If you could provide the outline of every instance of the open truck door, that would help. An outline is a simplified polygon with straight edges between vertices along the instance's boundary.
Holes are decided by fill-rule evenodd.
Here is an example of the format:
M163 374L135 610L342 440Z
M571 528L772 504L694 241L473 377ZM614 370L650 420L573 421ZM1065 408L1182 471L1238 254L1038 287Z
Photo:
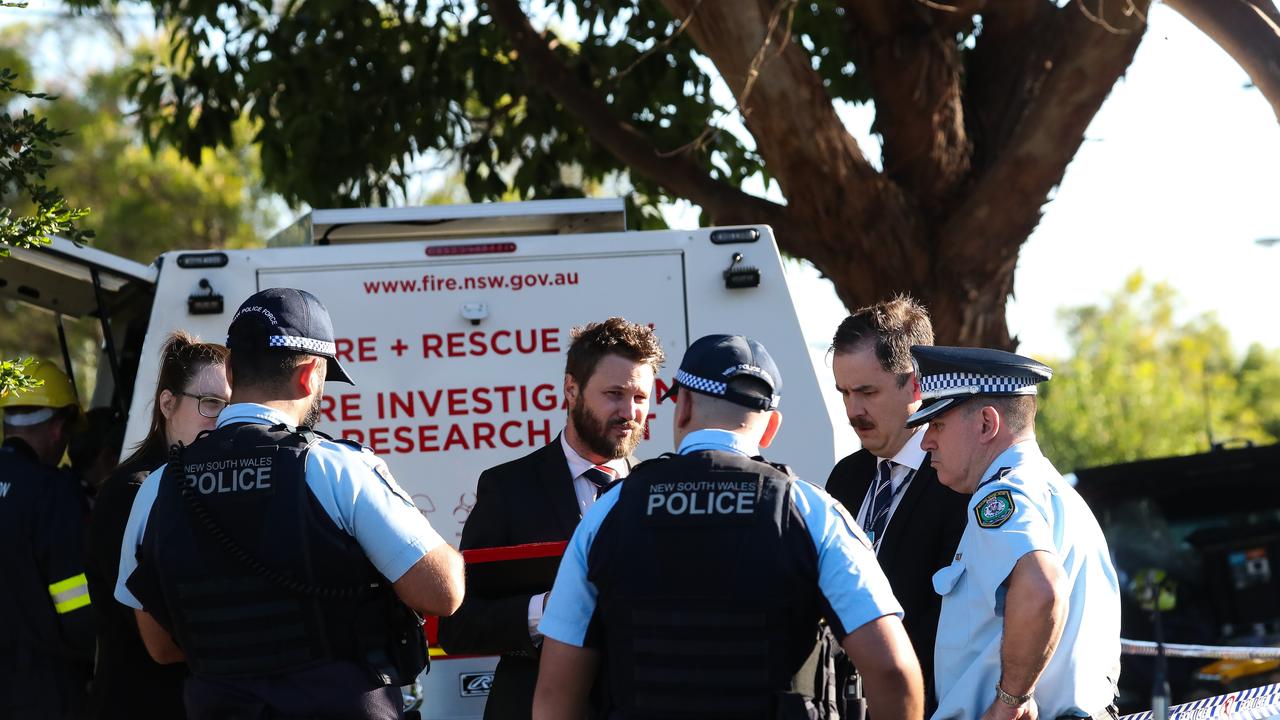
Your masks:
M76 388L82 407L111 407L124 420L132 398L140 350L150 316L158 272L156 266L149 266L100 250L55 237L49 244L27 249L13 249L9 258L0 258L0 297L17 301L48 317L49 331L58 336L62 354L61 360L69 377L75 378L71 354L67 346L64 318L94 318L103 333L93 397L85 397L85 388Z

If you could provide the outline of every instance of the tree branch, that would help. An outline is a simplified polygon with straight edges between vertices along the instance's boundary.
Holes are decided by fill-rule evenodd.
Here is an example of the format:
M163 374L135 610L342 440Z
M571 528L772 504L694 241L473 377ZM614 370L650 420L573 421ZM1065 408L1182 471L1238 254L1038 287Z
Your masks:
M844 6L853 21L856 46L860 49L859 70L869 73L876 108L875 130L883 136L884 172L909 192L931 217L941 212L947 199L969 173L972 147L966 132L962 99L962 64L955 36L956 28L969 21L980 2L940 5L894 0L845 0Z
M768 167L788 199L789 214L800 225L821 230L794 237L778 237L785 250L812 259L820 268L848 264L850 255L876 253L885 259L885 264L909 278L922 272L915 262L922 250L920 222L901 189L871 166L841 120L807 52L792 41L785 22L771 26L770 19L793 4L793 0L721 0L699 4L688 32L699 49L711 59L739 102L744 121ZM662 0L675 17L685 17L697 0ZM886 284L886 278L874 276L869 265L865 265L867 288ZM764 48L763 62L753 62Z
M616 117L611 107L594 89L585 84L555 56L545 40L534 28L516 0L489 0L488 6L494 19L508 34L535 82L559 102L583 127L590 137L632 170L652 180L674 195L686 198L699 205L718 223L758 223L784 226L788 223L786 207L747 193L711 177L686 154L662 156L636 127Z
M982 30L968 61L966 87L966 121L970 140L974 147L972 166L975 175L984 172L1006 146L1052 65L1050 58L1057 45L1062 22L1052 3L1041 0L1006 0L997 11L985 13L982 18Z
M1270 0L1165 0L1165 4L1180 13L1221 46L1245 71L1271 105L1280 122L1280 14Z
M1135 0L1132 4L1137 11L1126 13L1125 3L1100 0L1077 0L1054 11L1061 28L1052 53L1046 61L1048 71L1041 82L1024 90L1032 94L1009 139L987 171L980 175L966 199L942 227L936 273L964 275L1016 263L1018 249L1038 223L1047 195L1061 180L1067 166L1083 142L1085 130L1131 61L1145 29L1144 17L1151 0ZM1075 4L1089 2L1089 11L1105 21L1105 25L1091 19Z

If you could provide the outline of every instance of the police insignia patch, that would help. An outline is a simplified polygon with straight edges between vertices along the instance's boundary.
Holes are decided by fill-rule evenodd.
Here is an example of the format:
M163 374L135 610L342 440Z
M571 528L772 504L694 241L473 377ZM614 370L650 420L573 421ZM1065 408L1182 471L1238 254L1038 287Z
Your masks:
M837 512L844 521L849 532L857 539L868 549L872 549L872 544L845 507L841 503L837 502L833 505Z
M386 464L379 458L371 467L391 492L410 506L416 506L414 502L395 480Z
M1011 493L1007 490L997 490L984 497L974 508L975 517L979 526L987 529L1000 527L1012 516L1015 510L1015 505Z

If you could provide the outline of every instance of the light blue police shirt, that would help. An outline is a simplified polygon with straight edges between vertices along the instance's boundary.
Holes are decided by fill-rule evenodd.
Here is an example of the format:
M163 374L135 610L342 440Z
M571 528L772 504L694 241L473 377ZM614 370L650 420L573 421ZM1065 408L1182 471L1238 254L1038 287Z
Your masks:
M305 478L311 492L337 525L355 538L376 569L391 582L396 581L424 555L445 542L392 477L384 463L367 448L359 450L349 445L322 439L307 452ZM156 499L163 466L147 476L136 497L126 527L121 550L120 570L115 591L116 600L128 606L142 610L142 605L126 587L127 580L137 567L137 559L151 509ZM234 423L293 424L293 419L279 411L259 404L239 403L225 407L218 419L218 427Z
M1064 715L1088 716L1101 712L1114 701L1114 683L1118 680L1120 652L1120 603L1118 581L1104 536L1091 510L1042 454L1033 439L1012 445L992 463L968 505L968 521L953 563L934 574L934 589L943 596L935 648L935 684L940 704L932 720L978 720L996 698L995 687L1001 676L1001 644L1006 580L1019 558L1033 551L1047 551L1061 564L1069 591L1067 615L1060 643L1033 691L1040 717L1051 719Z
M871 621L887 615L902 616L902 611L863 533L838 503L824 491L803 480L793 482L792 501L805 522L818 554L819 587L847 633L851 632ZM539 627L544 636L578 647L583 646L588 627L596 608L598 590L587 578L587 559L592 544L605 518L619 500L619 489L615 486L588 509L570 540L556 578L547 608ZM751 457L759 455L759 447L740 434L721 430L707 429L688 433L678 451L683 454L706 450L730 451Z

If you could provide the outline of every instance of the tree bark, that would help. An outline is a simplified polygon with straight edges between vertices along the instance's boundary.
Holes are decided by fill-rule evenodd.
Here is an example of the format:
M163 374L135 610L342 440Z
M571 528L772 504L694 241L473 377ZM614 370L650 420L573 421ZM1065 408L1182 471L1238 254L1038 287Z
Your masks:
M598 92L584 83L557 58L547 43L533 27L516 0L489 0L488 5L494 18L510 36L521 57L535 74L540 85L580 122L594 140L607 149L633 170L663 185L668 191L697 203L715 218L733 216L745 223L781 224L785 217L785 210L775 203L751 195L712 178L686 155L663 155L633 126L619 119Z
M846 0L843 4L853 19L855 42L862 57L860 64L868 69L876 105L876 120L873 129L883 136L883 165L885 174L907 190L931 220L941 214L954 191L969 173L972 148L966 129L962 93L962 52L954 37L961 18L968 23L976 4L944 12L930 9L922 3L901 4L899 0Z
M788 202L784 208L696 176L690 162L659 158L634 128L614 117L608 105L560 61L534 31L515 0L490 0L489 5L539 82L612 154L669 190L704 205L717 223L773 223L782 251L808 259L833 282L840 298L851 310L906 291L930 307L938 343L1013 348L1004 308L1012 292L1018 251L1040 219L1041 208L1083 140L1085 128L1131 61L1143 33L1149 0L1134 0L1128 13L1120 2L1076 0L1060 8L1044 0L960 1L848 0L844 7L863 57L857 69L870 77L884 146L885 171L876 170L846 129L808 55L790 36L786 16L793 4L787 0L662 0L674 18L689 18L685 36L713 62L735 96L748 131ZM957 37L976 12L982 12L983 30L965 66Z

